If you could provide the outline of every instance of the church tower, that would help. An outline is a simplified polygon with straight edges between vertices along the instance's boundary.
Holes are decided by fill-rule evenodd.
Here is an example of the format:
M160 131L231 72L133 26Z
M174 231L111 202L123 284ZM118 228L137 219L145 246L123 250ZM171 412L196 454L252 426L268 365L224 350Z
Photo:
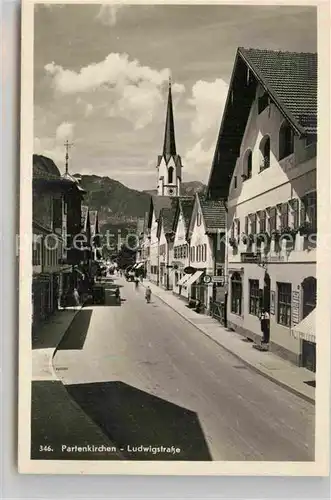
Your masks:
M158 195L163 196L180 196L181 180L182 175L181 173L182 169L181 158L176 151L175 133L174 124L173 109L171 87L171 82L169 79L169 84L167 110L166 118L163 150L163 154L158 156L157 169L158 174L157 177L157 187Z

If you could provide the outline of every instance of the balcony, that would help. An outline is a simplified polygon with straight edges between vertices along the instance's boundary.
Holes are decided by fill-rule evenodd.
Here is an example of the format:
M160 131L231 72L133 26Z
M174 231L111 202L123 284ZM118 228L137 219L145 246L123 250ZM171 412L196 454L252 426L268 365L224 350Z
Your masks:
M261 159L260 168L260 172L261 172L270 167L270 159L269 157L265 157Z

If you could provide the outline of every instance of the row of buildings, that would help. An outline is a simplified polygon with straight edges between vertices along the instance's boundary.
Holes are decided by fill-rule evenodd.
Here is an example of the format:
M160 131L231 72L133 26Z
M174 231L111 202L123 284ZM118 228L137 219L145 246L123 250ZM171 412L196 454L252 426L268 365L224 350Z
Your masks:
M262 310L270 318L269 348L292 362L314 371L316 367L316 339L315 316L317 282L316 273L317 202L316 189L317 101L317 54L284 52L238 48L212 163L206 194L192 197L181 197L182 163L176 149L171 90L169 85L169 92L163 152L157 159L157 195L152 197L149 211L140 223L140 247L137 257L138 262L144 265L147 278L190 302L199 301L203 304L205 311L217 317L230 328L259 344L262 335L260 319Z
M98 213L90 210L83 204L85 192L80 183L80 179L70 175L67 170L63 176L53 161L49 158L39 155L33 155L33 234L32 255L33 277L32 285L33 325L33 331L53 313L61 307L72 305L74 288L77 288L80 294L84 294L89 288L97 270L95 262L98 257L98 236L99 232Z

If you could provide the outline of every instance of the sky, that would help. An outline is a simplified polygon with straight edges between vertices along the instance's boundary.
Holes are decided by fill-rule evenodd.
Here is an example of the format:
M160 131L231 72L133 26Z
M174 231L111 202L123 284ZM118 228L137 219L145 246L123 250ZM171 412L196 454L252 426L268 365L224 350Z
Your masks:
M71 173L92 174L110 177L138 190L156 188L157 156L162 153L169 75L172 80L177 153L181 155L183 164L182 181L198 180L207 183L237 48L244 47L305 52L315 52L317 48L317 21L315 8L298 6L162 5L40 4L35 6L34 47L34 152L52 158L63 173L66 139L71 143L69 169Z

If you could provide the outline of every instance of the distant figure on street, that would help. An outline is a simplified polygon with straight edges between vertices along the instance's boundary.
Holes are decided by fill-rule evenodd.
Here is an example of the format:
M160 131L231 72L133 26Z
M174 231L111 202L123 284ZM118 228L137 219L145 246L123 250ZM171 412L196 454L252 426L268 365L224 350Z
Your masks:
M135 288L137 289L139 286L139 279L137 278L135 278Z
M115 297L117 302L120 302L120 290L118 286L115 291Z
M150 303L151 297L151 290L149 286L147 286L145 294L146 302L149 303Z
M77 288L74 288L73 295L74 301L74 305L75 311L78 306L79 308L80 302L80 296L78 291Z

